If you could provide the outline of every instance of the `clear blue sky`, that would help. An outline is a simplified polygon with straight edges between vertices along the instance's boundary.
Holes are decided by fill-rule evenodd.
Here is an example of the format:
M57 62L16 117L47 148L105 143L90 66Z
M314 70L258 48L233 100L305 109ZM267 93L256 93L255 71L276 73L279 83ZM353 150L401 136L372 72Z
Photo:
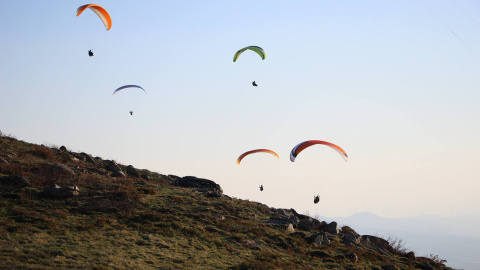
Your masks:
M227 195L261 202L276 207L294 208L303 213L338 216L364 211L391 217L431 214L435 215L480 214L480 167L478 163L480 128L480 2L467 0L343 1L218 1L121 1L99 1L112 17L112 28L107 32L99 18L89 10L76 18L75 10L86 2L74 1L0 1L0 131L26 141L66 147L165 174L190 175L212 179L221 185ZM289 152L297 143L311 139L326 140L341 146L351 158L347 164L335 151L316 145L304 151L293 164L289 160ZM238 166L235 162L240 153L257 148L268 148L280 154L279 160L268 155L249 156ZM267 56L263 62L254 52L244 52L236 63L232 61L235 51L247 45L257 45L265 49ZM111 96L116 88L126 84L139 84L149 93L131 90ZM313 205L313 194L321 194L321 203ZM91 58L86 54L90 48L96 55ZM258 188L261 183L266 187L262 193ZM255 80L260 85L256 88L250 84Z

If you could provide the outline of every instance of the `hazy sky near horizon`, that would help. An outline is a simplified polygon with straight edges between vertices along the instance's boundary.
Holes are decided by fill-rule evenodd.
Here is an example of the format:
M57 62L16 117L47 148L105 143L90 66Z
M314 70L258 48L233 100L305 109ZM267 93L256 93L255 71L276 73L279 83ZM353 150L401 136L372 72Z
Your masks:
M87 2L75 1L0 1L0 130L28 142L61 146L165 174L190 175L211 179L220 184L227 195L261 202L273 207L294 208L299 212L327 216L342 216L365 211L388 217L420 215L480 215L480 168L477 154L480 150L480 2L471 0L339 1L243 1L240 5L227 1L113 1L98 1L112 16L112 29L107 31L98 17L89 9L76 18L76 9ZM325 140L341 146L349 155L348 163L328 147L314 146L303 151L292 164L288 153L298 143L309 139ZM233 55L239 48L255 44L265 49L267 57L263 61L254 52L246 52L233 64ZM248 156L238 166L235 159L245 151L265 147L277 152L281 159L263 154ZM112 97L113 90L125 84L140 84L149 94L129 89ZM319 205L313 204L313 194L321 194ZM262 193L257 187L262 184L266 187ZM88 58L89 48L96 54ZM259 87L250 85L255 79Z

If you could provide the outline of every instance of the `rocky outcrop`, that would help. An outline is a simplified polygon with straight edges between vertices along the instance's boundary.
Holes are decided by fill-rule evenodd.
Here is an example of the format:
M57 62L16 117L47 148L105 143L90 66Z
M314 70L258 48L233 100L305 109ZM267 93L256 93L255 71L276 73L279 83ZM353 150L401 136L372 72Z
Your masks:
M59 198L68 198L76 196L80 195L79 194L79 188L76 186L64 187L60 187L60 186L55 184L55 185L50 186L43 189L43 190L39 195L41 196Z

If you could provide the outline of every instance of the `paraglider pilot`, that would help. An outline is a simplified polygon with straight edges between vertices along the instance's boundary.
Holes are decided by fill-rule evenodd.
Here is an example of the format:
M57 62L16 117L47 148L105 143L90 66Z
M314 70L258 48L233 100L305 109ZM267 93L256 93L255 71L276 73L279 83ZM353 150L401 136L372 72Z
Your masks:
M263 185L260 185L259 189L260 187L260 191L263 191Z
M317 196L314 196L314 204L317 204L320 200L319 195L315 195Z
M93 52L90 50L89 49L88 54L90 57L94 56Z
M133 115L133 111L129 111L130 114Z
M252 85L256 87L257 86L258 86L254 80L252 83Z

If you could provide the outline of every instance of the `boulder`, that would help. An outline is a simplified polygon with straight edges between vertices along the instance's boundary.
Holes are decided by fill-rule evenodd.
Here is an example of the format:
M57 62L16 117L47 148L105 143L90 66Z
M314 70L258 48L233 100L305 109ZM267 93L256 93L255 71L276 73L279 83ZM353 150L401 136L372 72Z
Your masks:
M357 234L351 231L350 231L346 233L344 239L347 244L360 244L360 239L361 237Z
M71 153L74 157L81 161L85 161L86 160L85 156L82 155L78 153Z
M218 184L211 180L200 178L199 178L192 176L185 176L185 177L177 179L173 184L173 185L178 186L192 188L196 188L202 191L209 192L215 191L219 193L219 194L223 194L223 192L222 188Z
M306 243L312 244L316 246L329 245L330 243L330 241L327 236L324 232L320 232L322 233L317 233L309 236L306 238L304 239L308 242Z
M337 223L334 221L332 221L332 222L324 224L323 224L321 229L326 232L333 234L337 234L339 233L339 229Z
M113 161L109 161L107 166L106 169L114 173L121 172L124 176L124 174L121 168L116 162L112 160Z
M94 164L96 163L93 157L89 154L82 152L79 154L82 155L85 159L88 162Z
M292 223L288 224L288 226L286 230L286 231L291 232L295 232L295 230L292 224L290 224Z
M26 177L19 175L11 175L7 176L1 176L0 179L0 184L5 185L7 185L17 187L25 187L30 186L30 182Z
M308 216L302 215L298 215L299 219L299 221L298 226L297 224L298 229L306 231L311 231L315 229L320 227L320 223L319 221Z
M270 218L272 222L286 224L292 224L293 226L297 226L300 222L298 215L294 209L281 209L271 208L270 210L273 215Z
M142 174L141 177L146 180L150 180L150 177L146 174Z
M66 147L62 145L59 149L63 151L67 151L67 148Z
M365 243L376 248L376 250L380 252L381 253L395 253L395 251L390 245L388 241L379 237L368 235L365 235L361 236L361 242Z
M136 177L140 177L140 175L138 171L131 165L127 166L127 167L126 171L129 176Z
M98 157L94 157L94 160L98 163L102 163L103 161L103 159L102 158L97 156Z
M48 168L49 172L53 174L66 175L72 175L74 174L72 170L65 165L63 164L51 164L53 165L49 165Z
M60 186L55 184L55 185L50 186L43 189L43 190L39 195L58 198L68 198L72 197L80 195L79 194L79 190L77 186L64 187L60 187Z
M415 261L416 257L414 252L412 251L411 251L407 253L406 252L405 257L412 261Z

